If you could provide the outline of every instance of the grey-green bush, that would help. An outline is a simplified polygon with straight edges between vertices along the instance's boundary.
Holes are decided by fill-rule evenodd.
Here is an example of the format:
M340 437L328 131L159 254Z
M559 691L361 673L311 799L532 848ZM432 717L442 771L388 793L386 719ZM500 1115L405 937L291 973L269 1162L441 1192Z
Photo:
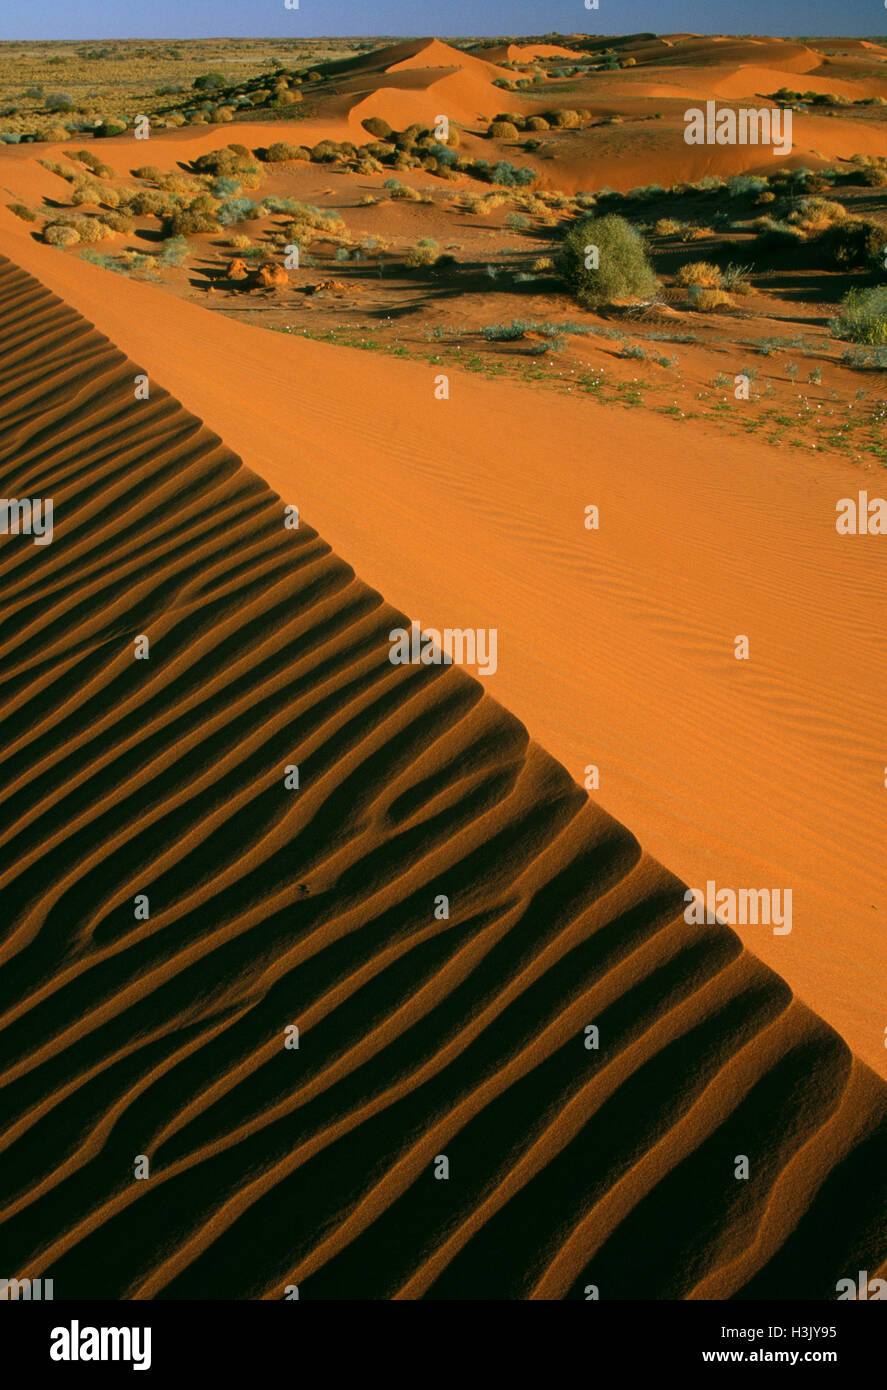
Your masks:
M575 224L566 236L559 259L559 269L578 302L588 307L595 307L615 299L628 298L646 298L654 294L657 284L656 277L647 259L643 240L638 232L624 219L612 213L601 217L587 217ZM593 267L594 256L591 248L597 247L597 268Z

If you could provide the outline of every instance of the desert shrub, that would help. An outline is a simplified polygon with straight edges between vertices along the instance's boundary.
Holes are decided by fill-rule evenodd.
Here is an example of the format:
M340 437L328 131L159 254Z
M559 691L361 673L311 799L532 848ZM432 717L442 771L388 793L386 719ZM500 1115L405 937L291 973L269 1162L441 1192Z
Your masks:
M56 91L48 94L44 100L44 105L47 110L51 112L69 111L74 109L74 99L69 93Z
M164 240L157 256L158 263L167 266L181 266L189 253L189 245L186 238L181 235L174 235Z
M421 196L416 190L408 186L401 184L398 180L392 179L387 179L382 187L387 190L390 198L397 200L422 201Z
M7 204L8 209L13 212L16 216L25 221L34 222L38 220L37 216L26 205L19 203Z
M820 261L828 266L832 263L842 269L868 269L880 276L884 273L885 250L887 250L887 226L871 220L846 217L831 225L816 243L821 252Z
M871 166L863 170L859 181L865 186L870 187L880 187L887 186L887 169Z
M722 285L722 277L720 269L711 263L701 261L684 265L679 270L675 278L677 284L683 286L718 287Z
M223 74L217 71L213 71L197 76L193 81L192 86L196 89L201 91L214 90L225 86L225 78Z
M74 245L78 243L80 239L77 229L69 223L52 223L44 226L42 235L44 242L52 246L63 247Z
M790 215L789 220L808 227L820 224L832 223L843 220L848 216L847 211L841 203L819 197L805 197L801 201L798 209Z
M71 133L69 127L56 123L40 127L35 137L37 141L46 143L62 141L68 139Z
M675 235L681 231L681 224L673 219L667 218L659 218L654 225L654 233L658 236L668 236Z
M381 161L388 159L396 154L396 147L393 143L380 141L374 141L362 146L361 151Z
M68 152L72 158L76 159L87 167L98 177L102 179L109 179L115 177L115 171L92 152L86 149Z
M405 257L405 262L408 267L415 268L432 265L439 260L439 252L438 243L432 238L421 238L414 247L410 248Z
M727 185L726 181L719 176L707 175L688 185L689 189L695 192L700 192L710 194L716 193L726 189Z
M510 324L496 323L485 326L481 330L486 340L490 342L509 341L517 341L523 338L527 331L532 329L536 326L528 321L513 319Z
M343 151L341 145L337 142L326 139L319 142L310 150L310 157L312 162L337 162L343 158Z
M594 307L617 298L651 296L656 288L656 278L647 259L641 235L624 219L611 214L601 217L590 217L580 220L567 233L559 259L559 268L577 300L588 307ZM598 247L598 268L589 267L589 247Z
M524 168L517 168L509 161L499 161L493 166L489 176L492 183L504 186L526 186L535 181L536 173L532 169Z
M745 175L736 175L727 179L727 191L730 197L756 195L767 191L768 180L764 177Z
M49 171L69 182L82 177L78 170L71 165L66 165L59 162L45 159L39 159L38 163Z
M845 340L872 345L887 345L887 284L875 287L851 289L839 305L837 316L830 321L829 328L832 336Z
M104 240L112 238L115 234L112 228L102 219L91 217L86 217L76 222L75 227L80 243L85 245L94 244Z
M800 229L787 223L776 220L769 217L764 217L755 220L751 227L757 234L757 247L763 251L781 251L791 247L796 247L803 239L803 234Z
M157 190L150 189L137 191L128 201L129 210L138 217L148 215L161 217L171 215L177 207L176 199L170 194Z
M102 204L111 207L119 206L120 196L116 189L109 185L103 185L88 177L75 179L72 187L71 202L76 205L85 203Z
M221 198L232 198L238 196L241 192L241 185L237 180L227 176L217 176L210 184L210 191L214 197Z
M260 168L254 166L251 168L246 168L241 171L239 175L239 179L242 187L248 190L254 190L260 187L265 180L265 176Z
M503 140L516 140L519 133L516 126L509 121L501 120L497 120L492 122L488 128L487 133L488 138Z
M515 231L522 231L528 229L531 225L529 218L521 213L510 213L506 218L506 226Z
M174 236L215 231L219 228L215 207L198 206L200 198L189 206L176 207L164 220L163 228L165 236Z
M228 227L245 220L253 220L261 216L261 208L253 200L243 197L227 199L219 208L217 212L218 224L222 227Z
M135 227L134 219L127 214L116 211L102 211L102 221L116 233L127 235L131 234Z
M310 159L310 152L307 147L281 141L272 143L264 153L263 157L266 161L273 163L300 160L304 161Z
M163 172L156 166L140 166L130 171L133 177L140 180L160 184L164 177Z
M125 124L119 121L113 120L102 121L100 125L94 128L94 138L110 138L125 133L127 128Z
M552 257L548 256L536 257L532 264L532 270L538 273L549 272L555 270L555 263Z
M729 294L720 288L695 286L691 303L693 308L701 312L709 312L724 308L731 307L733 302Z
M436 159L439 167L452 167L456 162L458 158L457 151L449 146L438 142L431 146L430 152Z
M751 293L752 287L749 282L748 277L754 267L741 265L730 262L721 273L721 286L731 293L743 295Z
M230 146L209 152L197 157L192 164L197 173L219 176L238 177L242 179L243 174L251 172L261 175L261 171L256 164L254 158L245 146Z
M545 117L551 126L557 128L570 128L579 126L581 122L581 116L576 110L559 108L545 113Z
M370 134L381 140L388 140L393 133L392 128L387 121L380 117L376 116L371 116L364 119L361 123L364 129Z
M270 195L263 198L262 205L266 212L274 214L285 214L290 215L299 213L303 206L297 199L282 197L275 195Z
M532 116L527 118L526 129L533 131L542 131L550 129L550 122L545 118L541 116Z

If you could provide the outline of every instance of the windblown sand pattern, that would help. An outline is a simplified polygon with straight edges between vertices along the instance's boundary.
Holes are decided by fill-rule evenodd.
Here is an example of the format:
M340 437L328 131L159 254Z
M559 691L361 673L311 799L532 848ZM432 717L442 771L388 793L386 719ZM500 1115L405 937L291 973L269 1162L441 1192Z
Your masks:
M2 937L2 1246L6 1274L54 1277L56 1298L281 1298L292 1283L304 1298L583 1298L592 1283L603 1298L834 1298L836 1281L887 1259L887 1088L727 928L684 924L682 885L602 812L476 681L456 669L391 666L387 633L403 620L309 528L285 529L283 501L152 380L150 400L134 399L135 365L31 276L0 260L2 492L55 499L55 540L46 547L12 535L0 541L0 692L5 754L0 802ZM150 1178L134 1181L136 1156L150 1158ZM133 659L138 636L150 638L150 660ZM734 1178L736 1155L748 1155L750 1179ZM138 894L150 899L150 919L134 919ZM283 785L288 764L300 768L299 790ZM283 1047L290 1024L300 1027L299 1049ZM449 1158L449 1179L434 1178L436 1156ZM586 1048L586 1025L600 1028L600 1048ZM434 917L438 896L449 897L449 919Z

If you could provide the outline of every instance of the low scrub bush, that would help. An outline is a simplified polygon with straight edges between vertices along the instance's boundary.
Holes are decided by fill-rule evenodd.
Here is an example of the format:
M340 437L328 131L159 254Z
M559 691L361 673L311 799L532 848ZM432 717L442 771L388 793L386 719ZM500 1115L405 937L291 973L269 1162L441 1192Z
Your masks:
M887 344L887 285L851 289L842 301L837 314L831 321L829 327L833 336L844 340L876 346Z
M601 217L587 217L575 224L567 234L559 259L560 270L578 301L588 307L595 307L614 299L651 297L656 290L657 280L647 258L642 237L624 218L611 214ZM591 248L597 248L597 266L591 253Z

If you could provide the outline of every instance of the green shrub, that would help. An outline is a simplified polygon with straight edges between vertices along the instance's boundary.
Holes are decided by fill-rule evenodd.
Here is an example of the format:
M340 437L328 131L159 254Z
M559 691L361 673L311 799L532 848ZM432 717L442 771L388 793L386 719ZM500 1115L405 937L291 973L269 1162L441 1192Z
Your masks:
M519 133L517 127L509 121L501 120L497 120L492 122L488 128L487 133L488 138L502 140L516 140Z
M214 90L224 87L226 84L224 75L217 71L212 71L206 74L200 75L194 79L192 86L196 89L201 91Z
M824 252L821 261L826 265L833 264L843 269L868 269L883 277L885 253L887 249L887 226L871 220L847 217L834 223L817 240L816 245Z
M574 110L560 108L546 113L546 117L551 127L564 128L570 128L579 126L582 120L580 113Z
M393 134L392 127L383 118L376 116L370 116L362 121L363 128L370 134L381 140L388 140Z
M132 233L135 227L134 219L127 214L116 211L102 211L102 221L114 231L123 235L128 235Z
M595 307L617 298L646 298L655 292L657 281L646 255L641 235L624 219L611 213L602 217L587 217L575 224L567 234L559 259L559 268L578 302L588 307ZM598 267L594 268L586 262L591 259L588 248L597 247Z
M868 288L858 288L849 291L842 301L836 317L831 320L829 327L833 336L845 340L877 346L887 344L887 285Z
M176 209L176 200L172 195L158 190L146 189L135 193L128 201L129 210L136 216L143 216L147 215L162 217L171 215Z
M164 240L157 258L159 264L171 266L181 266L189 253L189 245L186 238L181 235L175 235Z
M216 231L220 228L216 213L214 200L208 198L209 207L198 198L189 206L179 206L164 219L164 236L175 236L193 233Z
M322 162L326 163L340 161L345 157L341 145L337 142L327 139L317 143L310 151L310 158L312 162Z
M684 287L696 286L714 288L721 287L723 282L721 270L713 264L703 261L698 261L681 266L675 277L677 284Z
M274 143L268 147L263 156L266 162L281 162L299 160L309 160L311 156L307 147L282 141Z
M83 244L90 245L109 238L114 235L113 229L102 219L91 217L87 217L78 222L76 226L79 241Z
M264 176L249 151L242 146L230 147L208 152L195 159L193 167L199 173L232 177L238 177L243 185L247 186L245 175L252 174L262 180Z
M86 149L68 152L72 158L76 159L100 178L107 179L115 177L115 171L92 152Z
M79 235L75 227L68 223L54 223L43 226L43 241L52 246L63 247L77 244L80 240Z
M34 222L38 220L36 215L26 205L19 203L7 204L8 209L14 213L18 217L25 221Z
M439 252L438 243L432 238L422 238L407 253L405 260L406 265L411 268L415 268L433 265L439 258Z

